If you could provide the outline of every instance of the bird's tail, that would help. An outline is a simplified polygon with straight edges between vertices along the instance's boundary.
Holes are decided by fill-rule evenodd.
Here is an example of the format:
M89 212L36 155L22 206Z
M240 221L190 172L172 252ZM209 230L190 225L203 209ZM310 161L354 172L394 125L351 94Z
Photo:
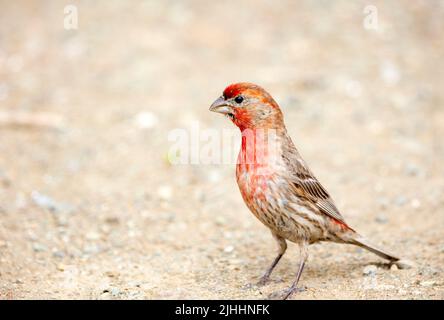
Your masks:
M392 254L386 251L381 249L374 245L368 240L364 237L358 234L355 235L350 241L350 243L358 246L368 250L383 258L393 262L400 260L401 259Z

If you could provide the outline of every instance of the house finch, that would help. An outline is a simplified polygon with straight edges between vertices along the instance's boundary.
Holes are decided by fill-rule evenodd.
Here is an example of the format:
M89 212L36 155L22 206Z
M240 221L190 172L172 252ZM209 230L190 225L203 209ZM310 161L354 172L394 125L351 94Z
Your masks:
M265 284L287 248L286 240L296 243L300 246L301 260L295 281L284 294L284 300L295 292L308 256L308 245L321 241L329 241L356 245L366 249L393 263L399 260L396 256L375 246L348 225L338 210L329 194L316 178L300 155L287 132L281 110L270 94L258 85L247 83L237 83L227 87L219 98L211 105L210 110L226 115L242 131L242 143L237 162L236 171L237 182L244 201L253 214L270 230L278 245L278 254L258 284Z

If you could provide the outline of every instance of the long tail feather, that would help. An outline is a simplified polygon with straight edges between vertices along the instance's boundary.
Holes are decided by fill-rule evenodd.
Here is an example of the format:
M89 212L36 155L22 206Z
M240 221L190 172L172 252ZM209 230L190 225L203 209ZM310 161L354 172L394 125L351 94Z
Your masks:
M386 251L381 249L374 245L367 239L362 236L358 235L351 241L351 243L366 249L374 253L379 256L392 262L400 260L401 259L392 254Z

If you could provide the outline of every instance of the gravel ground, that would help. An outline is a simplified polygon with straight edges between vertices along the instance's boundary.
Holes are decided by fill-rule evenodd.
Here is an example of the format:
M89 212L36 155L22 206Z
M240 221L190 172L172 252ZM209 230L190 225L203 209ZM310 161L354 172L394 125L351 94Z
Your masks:
M327 243L310 246L310 258L300 283L305 288L292 299L444 299L444 167L443 55L444 1L370 1L378 11L378 29L363 27L365 1L267 1L210 2L206 1L71 1L78 9L78 30L64 30L64 1L4 1L0 2L0 214L0 299L262 299L292 283L298 264L297 246L292 245L273 275L271 284L258 288L254 284L275 255L275 243L266 228L259 223L243 204L234 179L234 165L170 165L168 133L175 128L190 128L197 122L201 129L233 129L227 119L207 111L210 104L228 83L243 81L258 82L270 91L283 108L291 137L317 176L330 192L350 225L377 243L415 263L408 271L387 267L378 257L351 246Z

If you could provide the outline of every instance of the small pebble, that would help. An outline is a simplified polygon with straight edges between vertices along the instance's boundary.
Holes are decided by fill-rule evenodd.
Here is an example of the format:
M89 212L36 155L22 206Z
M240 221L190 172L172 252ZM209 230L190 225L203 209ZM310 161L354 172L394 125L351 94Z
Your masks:
M38 243L34 243L33 246L33 250L36 252L42 252L47 250L47 248L45 246Z
M390 269L391 271L395 271L399 270L398 266L396 264L392 264L394 265L391 265Z
M224 248L224 252L229 253L233 252L234 248L233 246L228 246Z
M407 202L406 196L405 198L404 196L400 195L401 196L397 196L394 201L397 206L402 206L406 204Z
M86 235L86 239L91 241L98 240L100 239L101 235L99 233L95 232L88 232Z
M159 198L161 198L163 200L169 200L171 199L173 194L173 190L172 190L171 186L164 185L164 186L159 187L157 191Z
M405 171L407 175L412 176L418 176L420 174L420 170L416 165L412 164L407 164L405 168Z
M395 85L400 81L401 77L401 75L399 69L395 64L390 61L385 61L380 67L380 76L384 83L388 85Z
M110 291L111 295L113 296L117 296L121 293L120 289L116 288L112 288Z
M212 183L216 183L220 181L221 179L221 175L219 171L214 170L210 171L206 178Z
M377 267L374 265L368 265L364 267L363 271L363 275L368 276L375 276L377 271Z
M215 221L216 225L220 226L224 226L226 224L226 220L225 218L221 216L217 216L215 219ZM444 252L444 247L443 250Z
M128 286L131 287L136 287L140 288L142 284L141 282L137 281L130 281L129 283L128 281Z
M121 222L120 221L118 217L110 216L111 217L106 217L105 219L105 223L110 224L117 225Z
M422 275L431 276L435 276L439 274L440 272L439 270L432 267L424 267L420 269L419 268L418 274Z
M436 285L436 281L432 280L428 281L424 281L420 282L420 285L424 287L432 287Z
M384 284L380 284L382 285L379 285L375 288L378 290L384 291L387 290L392 290L396 288L394 285Z
M83 253L87 255L91 255L99 253L102 249L103 248L99 245L92 244L90 245L85 245L83 248Z
M382 215L380 215L376 217L375 220L378 223L382 224L386 224L388 221L388 219L384 216Z
M400 260L396 262L395 261L396 266L400 269L411 269L414 265L414 263L412 261L408 260Z
M135 123L138 128L141 129L148 129L152 128L157 125L159 121L156 115L150 112L144 112L138 113L135 118Z
M105 273L105 274L107 277L114 278L119 276L119 273L117 272L112 271L108 271L106 272Z
M411 200L411 204L412 208L417 209L421 206L421 202L417 199L416 198Z
M63 251L55 251L54 253L53 251L53 256L57 258L63 258L65 255Z
M37 191L33 191L31 194L31 197L35 204L42 208L48 209L52 212L57 212L61 206L60 204L50 197L46 195L42 194Z

